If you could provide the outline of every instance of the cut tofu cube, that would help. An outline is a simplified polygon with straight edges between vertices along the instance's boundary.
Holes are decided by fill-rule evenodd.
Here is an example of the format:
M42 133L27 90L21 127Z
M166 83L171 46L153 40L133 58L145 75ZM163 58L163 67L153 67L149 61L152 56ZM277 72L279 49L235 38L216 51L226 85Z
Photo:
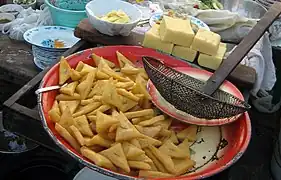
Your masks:
M161 41L161 40L159 32L159 25L157 24L155 24L150 30L145 33L144 41L143 42L143 46L146 47L150 48L157 49L166 53L171 54L174 45L173 44L169 42L165 42Z
M208 68L213 70L217 70L221 63L223 59L227 49L225 43L220 43L219 48L216 55L212 56L206 54L200 53L199 57L198 58L198 63L200 66Z
M193 62L195 59L197 55L197 51L194 50L188 47L181 46L175 45L173 49L172 54L173 55L177 57L181 58L188 61Z
M208 55L216 55L221 39L220 35L213 32L202 29L199 29L197 33L194 38L193 42L191 46L192 49Z
M164 16L160 24L160 36L162 41L169 42L178 45L184 46L189 48L194 38L195 34L192 29L190 22L190 19L186 19L186 20Z

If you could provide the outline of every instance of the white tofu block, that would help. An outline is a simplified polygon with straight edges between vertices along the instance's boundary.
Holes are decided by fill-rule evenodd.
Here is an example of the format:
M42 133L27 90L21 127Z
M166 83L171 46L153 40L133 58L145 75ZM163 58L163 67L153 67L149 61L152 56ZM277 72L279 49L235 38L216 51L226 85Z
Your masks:
M181 46L175 45L173 49L172 54L173 55L177 57L181 58L188 61L193 62L195 59L197 55L197 51L194 50L188 47Z
M213 70L217 70L219 67L223 59L227 49L225 43L220 43L219 48L216 54L217 55L211 56L206 54L200 53L199 57L198 58L198 63L200 66L208 68Z
M161 41L161 39L159 33L159 25L155 24L150 30L145 33L145 36L143 42L143 46L146 47L156 49L164 52L170 54L172 53L173 47L174 46L173 44L169 42L165 42Z
M213 32L202 29L201 30L200 28L195 36L191 46L192 49L208 55L216 55L221 39L220 35Z
M174 44L183 46L188 47L190 47L191 44L195 35L195 34L192 29L190 22L190 19L185 20L181 19L164 16L160 24L160 36L162 41L169 42Z

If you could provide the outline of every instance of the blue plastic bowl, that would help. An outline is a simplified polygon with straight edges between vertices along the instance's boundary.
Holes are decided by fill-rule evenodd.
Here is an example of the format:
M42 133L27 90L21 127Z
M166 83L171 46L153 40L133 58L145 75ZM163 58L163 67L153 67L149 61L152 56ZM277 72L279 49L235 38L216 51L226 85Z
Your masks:
M54 25L58 26L62 26L75 28L79 23L82 19L87 18L85 7L86 3L90 0L45 0L45 3L49 8Z

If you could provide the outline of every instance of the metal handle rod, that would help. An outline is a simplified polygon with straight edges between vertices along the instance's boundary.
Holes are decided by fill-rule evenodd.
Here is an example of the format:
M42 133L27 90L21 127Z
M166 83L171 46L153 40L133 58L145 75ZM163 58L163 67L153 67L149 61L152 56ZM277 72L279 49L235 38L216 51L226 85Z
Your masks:
M237 66L254 46L273 22L276 20L281 13L281 2L277 2L273 4L269 10L253 28L249 33L248 35L244 37L244 38L230 55L229 55L227 59L223 61L221 65L213 75L207 80L206 85L202 88L203 93L207 94L208 95L212 95L220 86L229 75Z

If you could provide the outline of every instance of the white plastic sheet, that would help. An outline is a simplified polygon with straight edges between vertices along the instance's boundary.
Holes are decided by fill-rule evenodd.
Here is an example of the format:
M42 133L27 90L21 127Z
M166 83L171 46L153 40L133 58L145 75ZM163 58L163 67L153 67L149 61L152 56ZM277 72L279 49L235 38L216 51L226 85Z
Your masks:
M11 39L20 40L24 40L23 38L23 34L29 29L39 26L48 25L53 25L52 20L50 14L50 13L47 7L42 7L42 9L40 10L33 10L32 8L24 9L20 12L15 20L11 22L4 25L1 30L3 34L8 34Z

